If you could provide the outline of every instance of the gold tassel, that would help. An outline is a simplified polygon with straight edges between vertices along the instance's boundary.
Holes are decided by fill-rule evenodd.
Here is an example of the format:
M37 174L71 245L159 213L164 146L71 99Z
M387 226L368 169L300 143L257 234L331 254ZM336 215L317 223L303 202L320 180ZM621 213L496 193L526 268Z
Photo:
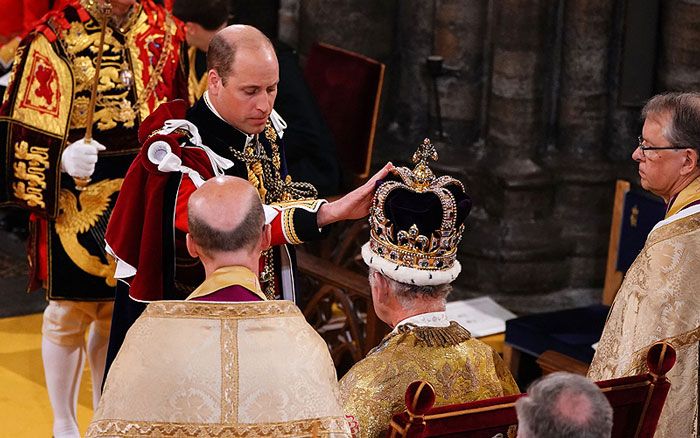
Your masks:
M266 199L267 190L264 186L263 181L264 180L262 164L258 161L248 166L248 180L258 191L261 199L264 203Z

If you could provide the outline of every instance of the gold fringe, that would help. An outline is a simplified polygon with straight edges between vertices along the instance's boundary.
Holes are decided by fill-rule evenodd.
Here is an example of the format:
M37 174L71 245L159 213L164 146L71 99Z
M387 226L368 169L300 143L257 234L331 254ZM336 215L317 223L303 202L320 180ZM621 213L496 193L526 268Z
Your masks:
M453 346L471 339L470 332L452 320L448 327L417 326L411 323L402 325L398 328L398 334L403 337L397 341L400 343L410 333L415 337L414 346L439 347L446 347Z
M400 336L396 343L404 342L409 335L412 335L414 339L414 346L435 347L448 347L460 344L472 338L471 333L466 329L454 321L450 321L449 327L419 326L411 323L404 324L398 327L397 332L392 332L385 336L381 342L367 353L368 356L384 348L391 339L397 336Z

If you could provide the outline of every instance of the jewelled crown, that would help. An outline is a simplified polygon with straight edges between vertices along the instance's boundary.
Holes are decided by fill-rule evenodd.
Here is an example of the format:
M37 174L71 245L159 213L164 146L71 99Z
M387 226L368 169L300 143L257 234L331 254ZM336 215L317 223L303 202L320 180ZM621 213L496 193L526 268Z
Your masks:
M461 182L449 176L436 177L428 165L429 160L438 160L438 154L429 139L425 139L413 156L412 161L416 164L413 170L405 167L397 167L377 188L370 211L370 241L362 247L362 255L367 264L399 282L420 285L437 285L453 281L462 269L456 258L457 248L462 236L465 220L471 207L471 201Z

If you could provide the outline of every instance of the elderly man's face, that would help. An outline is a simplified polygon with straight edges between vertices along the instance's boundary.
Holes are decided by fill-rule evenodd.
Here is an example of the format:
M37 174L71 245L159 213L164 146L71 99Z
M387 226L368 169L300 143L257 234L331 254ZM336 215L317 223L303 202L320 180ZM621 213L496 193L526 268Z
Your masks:
M662 197L667 201L674 195L674 191L681 176L680 172L685 156L682 150L661 150L657 151L649 150L644 154L638 147L632 154L632 158L639 163L639 172L642 187ZM662 147L672 146L663 134L665 128L670 122L670 114L649 115L645 120L642 132L643 142L645 146Z
M247 134L256 134L262 132L272 111L277 92L277 87L279 80L279 70L276 56L272 48L253 50L243 47L238 50L235 56L231 75L227 78L226 85L221 84L213 97L216 101L216 108L224 119L232 125Z

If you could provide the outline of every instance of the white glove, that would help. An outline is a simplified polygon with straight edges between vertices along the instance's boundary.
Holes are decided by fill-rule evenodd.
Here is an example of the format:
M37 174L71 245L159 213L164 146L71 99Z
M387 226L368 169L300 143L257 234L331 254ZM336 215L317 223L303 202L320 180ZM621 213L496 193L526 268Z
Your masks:
M95 140L91 140L88 144L83 138L69 145L63 152L61 159L61 170L73 177L87 178L91 176L95 169L95 165L98 160L98 151L103 151L107 148Z

